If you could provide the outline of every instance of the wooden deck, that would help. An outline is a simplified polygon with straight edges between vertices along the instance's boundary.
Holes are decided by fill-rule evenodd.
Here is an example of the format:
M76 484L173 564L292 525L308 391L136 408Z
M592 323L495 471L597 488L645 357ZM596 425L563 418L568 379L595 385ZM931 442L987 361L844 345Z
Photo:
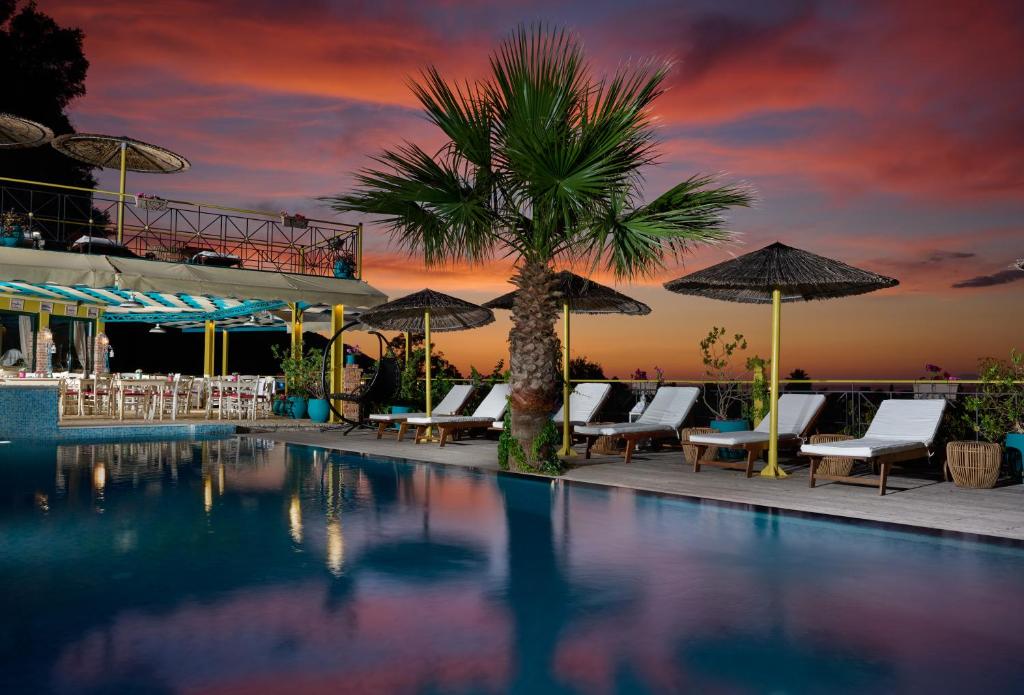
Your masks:
M1024 541L1024 485L1014 484L987 490L966 490L938 480L910 477L898 468L890 479L891 490L883 497L873 488L819 481L817 489L808 488L808 467L800 461L788 460L782 464L792 475L782 480L745 478L741 472L706 467L697 475L683 461L681 452L676 449L657 453L637 452L632 463L624 464L621 457L597 456L587 462L581 455L573 459L573 468L563 476L565 480L772 508L1019 541ZM366 430L343 436L336 430L323 432L307 430L277 430L252 435L289 443L313 445L360 454L497 471L495 441L478 439L447 444L443 449L436 444L414 444L411 439L398 443L393 438L380 440Z

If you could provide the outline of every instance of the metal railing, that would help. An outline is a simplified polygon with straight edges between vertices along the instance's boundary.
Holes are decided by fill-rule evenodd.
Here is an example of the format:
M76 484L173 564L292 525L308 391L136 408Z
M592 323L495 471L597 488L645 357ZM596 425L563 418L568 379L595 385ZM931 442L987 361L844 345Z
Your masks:
M139 195L125 194L122 246L136 256L173 262L209 261L213 263L237 262L238 267L309 275L362 277L362 226L240 208ZM109 244L74 244L81 237L102 237L114 240L119 200L118 192L0 177L0 212L15 212L25 220L25 232L37 232L36 243L27 234L23 244L54 250L74 250L89 253L104 253ZM219 255L215 257L196 256L204 251Z

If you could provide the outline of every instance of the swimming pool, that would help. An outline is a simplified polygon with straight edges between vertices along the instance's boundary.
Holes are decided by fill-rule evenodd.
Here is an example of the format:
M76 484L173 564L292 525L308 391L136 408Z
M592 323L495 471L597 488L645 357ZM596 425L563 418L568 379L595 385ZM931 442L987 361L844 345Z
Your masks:
M235 437L227 440L74 446L16 445L0 453L0 692L374 693L852 692L1023 692L1024 680L1024 551L669 498L437 467L361 459L309 448Z

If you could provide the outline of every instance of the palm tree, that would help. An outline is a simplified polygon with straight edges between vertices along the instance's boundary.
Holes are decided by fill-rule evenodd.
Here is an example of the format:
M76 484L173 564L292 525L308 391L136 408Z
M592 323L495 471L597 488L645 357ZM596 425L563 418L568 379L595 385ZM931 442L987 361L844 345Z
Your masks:
M661 268L666 257L677 257L693 245L728 239L722 215L728 207L749 205L751 195L737 186L716 186L713 177L692 176L646 204L639 204L642 168L655 161L655 140L650 105L662 92L668 66L654 64L622 69L610 78L595 79L584 60L581 43L565 31L520 27L490 58L490 76L478 82L459 84L447 81L432 67L410 86L431 121L443 131L447 142L433 155L410 142L375 156L376 166L359 172L356 191L327 199L334 209L382 215L394 240L412 254L421 254L428 267L455 261L481 263L500 255L515 259L513 282L520 290L513 308L510 334L511 432L531 463L553 456L553 451L535 451L534 444L557 403L559 343L554 327L559 305L554 290L554 264L582 262L612 271L618 279L646 276Z

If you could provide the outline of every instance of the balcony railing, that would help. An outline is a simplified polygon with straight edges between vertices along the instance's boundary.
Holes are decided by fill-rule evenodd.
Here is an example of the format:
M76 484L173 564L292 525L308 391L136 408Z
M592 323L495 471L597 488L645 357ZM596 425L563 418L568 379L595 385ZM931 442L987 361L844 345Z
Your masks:
M125 194L122 246L136 256L171 262L188 262L204 251L218 254L221 262L232 256L237 257L241 268L324 276L339 275L362 279L362 224L357 225L202 203ZM54 250L74 250L75 241L83 237L102 237L115 240L119 194L114 192L0 177L0 212L12 211L25 219L30 230L37 233L43 248ZM86 246L85 252L104 253L98 245Z

